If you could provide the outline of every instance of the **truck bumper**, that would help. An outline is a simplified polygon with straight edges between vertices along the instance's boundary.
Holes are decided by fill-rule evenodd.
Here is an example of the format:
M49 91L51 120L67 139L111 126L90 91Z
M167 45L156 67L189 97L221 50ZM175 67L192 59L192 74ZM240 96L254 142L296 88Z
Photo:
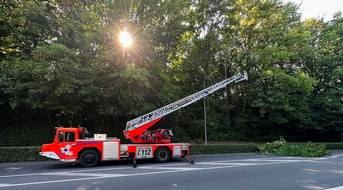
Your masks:
M42 152L38 153L42 156L44 156L50 158L59 160L60 159L56 153L54 152Z

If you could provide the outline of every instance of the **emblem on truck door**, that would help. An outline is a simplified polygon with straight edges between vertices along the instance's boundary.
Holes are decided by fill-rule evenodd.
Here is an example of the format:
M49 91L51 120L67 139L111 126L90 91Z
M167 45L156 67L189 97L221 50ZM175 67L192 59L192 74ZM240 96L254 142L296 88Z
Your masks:
M66 147L60 148L62 152L62 154L69 155L67 156L71 156L74 154L72 153L74 152L70 151L71 146L69 145L64 146Z

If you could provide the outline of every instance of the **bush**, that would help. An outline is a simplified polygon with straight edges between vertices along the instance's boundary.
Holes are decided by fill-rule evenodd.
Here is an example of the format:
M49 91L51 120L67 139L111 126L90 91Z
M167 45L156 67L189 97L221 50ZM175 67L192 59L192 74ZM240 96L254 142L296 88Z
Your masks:
M287 143L283 137L280 137L280 140L276 141L272 142L274 143L269 143L259 146L258 148L260 152L260 153L265 154L278 154L281 148L285 146Z
M1 151L0 158L0 162L11 162L30 161L36 161L47 160L47 159L39 155L40 147L0 147L0 153Z
M324 156L329 154L329 153L326 148L325 144L321 143L316 143L308 142L304 144L291 144L287 143L285 139L282 137L279 138L281 139L272 143L268 143L259 147L260 153L263 154L273 154L283 156L290 156L311 157L319 157Z

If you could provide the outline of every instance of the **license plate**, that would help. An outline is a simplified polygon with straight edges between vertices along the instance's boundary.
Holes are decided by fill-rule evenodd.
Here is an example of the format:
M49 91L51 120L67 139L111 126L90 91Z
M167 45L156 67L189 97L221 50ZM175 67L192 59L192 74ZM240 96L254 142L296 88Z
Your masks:
M152 147L137 147L136 150L136 158L153 158L152 149Z

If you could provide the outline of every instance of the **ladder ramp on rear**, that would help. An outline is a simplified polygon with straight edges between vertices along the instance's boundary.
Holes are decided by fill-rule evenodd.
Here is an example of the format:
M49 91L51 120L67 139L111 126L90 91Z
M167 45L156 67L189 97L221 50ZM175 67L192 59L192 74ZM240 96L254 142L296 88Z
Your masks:
M193 94L172 103L163 107L136 118L131 120L127 122L125 131L130 131L162 117L179 109L189 105L204 97L205 97L226 86L231 83L235 82L237 83L244 80L248 80L248 76L246 71L245 70L243 74L241 74L235 75L209 87Z

